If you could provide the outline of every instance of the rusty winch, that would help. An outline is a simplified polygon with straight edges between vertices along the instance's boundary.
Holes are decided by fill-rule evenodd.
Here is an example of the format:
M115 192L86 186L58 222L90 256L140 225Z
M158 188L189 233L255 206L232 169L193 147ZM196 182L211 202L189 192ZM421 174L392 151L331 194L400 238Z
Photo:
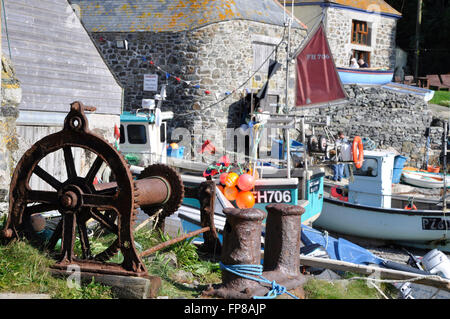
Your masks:
M49 251L53 251L59 240L61 244L60 254L56 256L57 262L51 267L64 272L69 265L77 264L83 272L105 274L147 276L147 271L136 249L133 234L133 228L139 207L150 215L163 208L163 218L176 211L181 204L184 194L183 183L178 173L166 165L158 164L149 166L140 174L139 179L134 180L126 161L118 150L104 139L89 130L85 111L95 111L94 107L85 106L79 102L73 102L69 113L65 119L63 129L36 142L23 156L17 165L11 181L8 220L1 234L6 240L25 237L32 241L37 234L33 228L33 215L57 210L62 216L51 236L45 243L45 248ZM87 223L92 220L115 237L104 251L93 255L91 238L88 233ZM64 160L60 167L66 166L67 178L64 182L59 180L40 166L40 161L56 151L62 151ZM80 148L94 154L93 163L85 174L76 171L73 148ZM94 184L94 180L103 164L110 168L114 182ZM51 190L37 190L30 188L30 179L34 174L51 186ZM104 263L120 252L124 255L122 264ZM78 236L81 248L74 252L74 246Z

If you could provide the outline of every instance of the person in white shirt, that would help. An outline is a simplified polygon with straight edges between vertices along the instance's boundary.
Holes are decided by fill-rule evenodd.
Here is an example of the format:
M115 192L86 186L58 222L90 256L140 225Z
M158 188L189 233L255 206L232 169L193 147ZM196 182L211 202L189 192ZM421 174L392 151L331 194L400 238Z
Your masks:
M338 160L345 161L351 160L347 157L350 150L350 156L351 158L351 153L350 146L347 139L342 131L339 131L337 135L336 144L336 146L340 146L341 151ZM344 170L345 164L333 164L331 167L333 171L333 175L332 179L335 181L341 181L344 176Z
M358 68L360 67L356 59L357 58L352 57L354 58L351 58L350 63L350 68Z

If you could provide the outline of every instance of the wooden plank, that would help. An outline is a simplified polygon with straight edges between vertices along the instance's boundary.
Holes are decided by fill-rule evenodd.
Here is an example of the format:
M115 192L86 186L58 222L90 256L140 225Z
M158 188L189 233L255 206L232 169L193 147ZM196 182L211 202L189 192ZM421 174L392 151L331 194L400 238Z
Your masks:
M40 34L30 38L30 34L24 31L22 32L15 30L10 36L10 42L14 47L32 51L45 51L49 54L66 55L73 55L74 53L78 53L90 57L97 58L101 58L97 50L92 50L93 44L84 39L81 43L75 42L66 42L60 41L56 47L53 43L48 43Z
M70 79L63 79L59 77L49 77L45 73L39 76L27 75L25 83L28 85L40 86L39 85L44 82L46 87L53 87L57 88L61 86L61 82L64 80L64 85L69 87L73 89L96 92L97 94L100 92L109 92L121 95L121 90L117 90L117 86L115 87L109 83L97 82L92 82L76 80Z
M11 36L10 38L14 38L18 32L24 33L26 30L29 34L29 38L32 39L35 37L38 37L48 42L55 43L64 42L76 44L77 43L81 43L86 40L85 35L79 33L86 32L84 28L65 28L61 27L60 29L46 28L40 26L34 25L30 25L18 23L13 20L8 21L8 31Z
M154 276L149 276L148 278L102 274L84 272L80 272L80 276L81 282L88 284L94 279L95 282L112 287L112 291L119 299L142 299L155 298L161 286L161 278ZM50 269L51 274L58 277L66 277L70 275L54 269Z
M89 73L81 73L69 72L58 69L57 70L44 68L27 68L22 70L21 70L20 74L24 77L32 76L33 77L42 77L57 78L62 80L83 81L81 82L95 83L100 82L105 85L109 85L113 90L117 90L117 83L114 78L109 75L101 76L103 75L93 75Z
M360 265L342 261L308 256L300 256L300 264L306 266L341 271L345 271L367 275L378 275L380 279L397 280L403 281L406 280L410 280L416 283L431 286L449 291L450 291L450 281L440 276L430 276L395 270L371 266Z
M70 104L77 100L84 103L82 104L94 106L98 109L94 112L97 114L105 114L118 115L120 112L120 108L113 105L117 105L117 100L107 99L103 96L99 96L97 99L80 96L45 96L38 94L27 94L22 98L21 108L22 110L47 111L54 111L66 113L70 110Z
M33 56L29 59L25 59L19 56L13 56L13 61L16 68L16 74L20 75L22 68L18 67L24 66L28 66L37 70L39 70L41 65L43 70L48 68L56 71L73 72L78 74L87 73L93 75L105 76L106 73L104 69L99 68L95 66L88 66L82 67L82 65L62 63L57 63L49 64L42 55L38 56Z

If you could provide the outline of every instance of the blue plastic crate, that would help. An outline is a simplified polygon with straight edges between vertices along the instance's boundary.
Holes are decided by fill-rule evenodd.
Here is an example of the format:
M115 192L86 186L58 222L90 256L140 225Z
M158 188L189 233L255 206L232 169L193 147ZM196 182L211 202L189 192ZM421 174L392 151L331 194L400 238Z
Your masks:
M282 155L283 145L283 141L281 140L276 139L272 139L272 156L273 158L282 159L287 159L286 149L285 151L284 158ZM297 141L291 139L290 152L294 155L298 157L302 157L303 155L302 151L303 149L303 144Z
M184 146L179 147L176 149L171 149L173 148L169 146L167 149L167 156L177 158L183 158L184 152Z

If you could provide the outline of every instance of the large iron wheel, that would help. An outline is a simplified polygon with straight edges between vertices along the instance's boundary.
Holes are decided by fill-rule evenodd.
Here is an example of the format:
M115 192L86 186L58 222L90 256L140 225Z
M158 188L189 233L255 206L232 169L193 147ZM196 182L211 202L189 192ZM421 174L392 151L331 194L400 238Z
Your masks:
M65 120L63 130L45 137L36 143L23 155L16 168L12 178L10 192L10 211L7 223L3 233L5 237L16 238L23 236L33 240L34 234L31 228L32 218L35 214L58 210L62 217L45 247L52 251L60 238L61 246L57 267L63 268L72 263L78 263L85 266L94 272L100 268L96 263L107 261L121 250L124 258L120 268L126 272L146 273L146 269L136 252L132 230L136 213L134 181L124 158L114 147L101 137L90 132L84 110L94 110L91 108L85 107L79 102L74 102ZM91 243L87 228L87 221L94 219L98 224L116 236L115 240L103 251L95 255L92 254ZM68 179L61 181L39 165L40 161L50 154L62 150ZM95 159L85 176L77 172L73 154L74 148L80 148L95 155ZM109 188L96 189L93 181L104 163L109 167L116 180ZM34 175L45 181L49 185L51 190L38 190L30 188L30 180ZM81 245L81 254L76 255L73 251L77 234Z

